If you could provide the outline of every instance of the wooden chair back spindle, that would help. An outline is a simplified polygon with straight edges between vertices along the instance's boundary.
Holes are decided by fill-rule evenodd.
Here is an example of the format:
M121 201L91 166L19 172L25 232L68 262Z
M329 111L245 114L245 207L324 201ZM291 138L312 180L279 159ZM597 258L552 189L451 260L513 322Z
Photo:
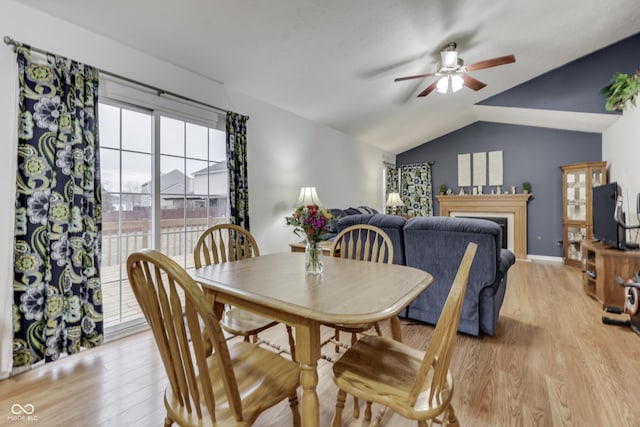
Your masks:
M248 231L241 227L233 224L218 224L206 230L199 238L196 244L194 252L194 261L197 269L205 265L209 265L235 261L260 255L259 249L257 243L252 235Z
M331 251L331 255L343 258L373 262L391 264L393 261L393 245L389 236L382 230L374 226L366 224L360 224L348 227L338 234L335 239Z

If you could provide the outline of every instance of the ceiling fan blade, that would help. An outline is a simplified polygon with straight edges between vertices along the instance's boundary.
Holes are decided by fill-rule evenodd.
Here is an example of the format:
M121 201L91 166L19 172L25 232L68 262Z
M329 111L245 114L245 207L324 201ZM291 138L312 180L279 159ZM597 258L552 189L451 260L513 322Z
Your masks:
M464 85L475 91L477 91L485 87L487 85L486 84L466 74L462 74L462 77L464 81Z
M396 82L413 79L422 78L432 76L435 74L433 73L426 73L428 74L424 74L409 76L397 78L394 79L394 82Z
M467 71L473 71L507 64L515 62L516 60L514 55L507 55L505 56L499 57L478 62L471 64L466 66Z
M416 96L421 97L427 96L430 93L435 89L437 85L437 81L436 81L432 83L425 89L419 94Z

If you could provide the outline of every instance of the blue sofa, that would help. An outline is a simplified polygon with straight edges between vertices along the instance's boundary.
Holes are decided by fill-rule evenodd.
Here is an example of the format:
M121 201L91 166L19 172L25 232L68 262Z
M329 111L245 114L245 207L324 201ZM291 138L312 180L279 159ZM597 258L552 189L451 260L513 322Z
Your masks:
M353 224L370 224L383 229L391 238L394 248L394 263L415 267L429 272L434 278L433 282L417 299L412 302L404 313L404 317L436 325L438 320L467 244L472 241L479 245L471 270L458 330L471 335L494 335L507 284L507 271L515 262L514 254L509 250L501 249L501 228L496 223L482 219L443 217L417 217L407 220L403 217L383 214L363 214L344 217L337 224L338 232Z

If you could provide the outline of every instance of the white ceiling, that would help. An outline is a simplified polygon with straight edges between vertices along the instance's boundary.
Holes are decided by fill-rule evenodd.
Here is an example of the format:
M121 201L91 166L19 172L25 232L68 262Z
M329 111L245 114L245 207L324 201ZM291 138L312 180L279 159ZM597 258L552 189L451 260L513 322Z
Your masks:
M640 2L636 0L495 0L491 1L463 0L174 0L22 0L27 4L78 25L120 42L217 81L251 96L316 122L322 123L389 152L401 152L478 120L475 103L640 31ZM457 42L460 55L467 64L507 54L516 54L516 63L473 72L473 76L489 85L478 93L466 88L455 94L443 95L435 92L424 98L414 97L431 82L430 78L395 83L395 77L435 71L441 49L450 41Z

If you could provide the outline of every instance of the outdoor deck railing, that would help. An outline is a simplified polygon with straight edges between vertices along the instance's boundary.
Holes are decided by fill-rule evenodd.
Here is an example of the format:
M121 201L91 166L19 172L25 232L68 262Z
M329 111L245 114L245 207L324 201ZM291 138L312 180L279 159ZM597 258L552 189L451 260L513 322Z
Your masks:
M116 222L104 222L102 226L102 266L106 267L126 262L126 257L131 253L144 248L150 247L152 243L151 220L138 220L136 221L124 221L120 224ZM228 222L228 218L188 218L186 219L167 219L161 220L160 245L160 251L171 257L178 256L191 253L199 237L208 227L221 223ZM117 245L120 238L121 246Z

